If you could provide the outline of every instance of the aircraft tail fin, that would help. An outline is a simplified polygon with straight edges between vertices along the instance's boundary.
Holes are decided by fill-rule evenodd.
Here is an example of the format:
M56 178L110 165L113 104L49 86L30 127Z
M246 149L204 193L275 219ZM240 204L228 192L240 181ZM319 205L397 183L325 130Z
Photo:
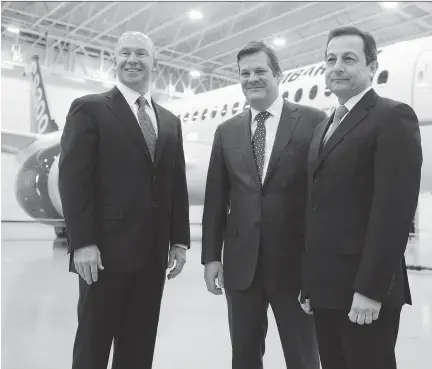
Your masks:
M39 60L38 54L31 57L31 132L38 134L44 134L60 130L55 121L51 119L47 100L41 73L38 58Z

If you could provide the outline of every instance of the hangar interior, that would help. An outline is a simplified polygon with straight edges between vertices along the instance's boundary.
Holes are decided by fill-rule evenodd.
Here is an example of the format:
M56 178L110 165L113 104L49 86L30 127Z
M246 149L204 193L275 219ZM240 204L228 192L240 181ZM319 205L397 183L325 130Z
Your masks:
M265 40L275 48L283 71L322 61L328 31L336 26L353 25L373 34L379 47L406 40L432 35L432 2L244 2L173 2L11 1L1 1L1 129L30 132L30 57L38 54L51 114L61 129L72 101L78 96L109 90L115 83L112 55L118 37L125 31L134 30L143 32L150 36L156 45L158 64L152 80L153 97L161 103L181 99L190 99L199 94L238 83L236 54L243 45L252 40ZM1 166L2 228L2 366L6 369L57 369L69 366L75 329L77 290L76 277L67 273L68 258L62 243L54 240L51 228L37 224L20 208L15 197L15 177L19 169L13 156L2 152ZM155 356L155 369L188 368L196 367L210 369L229 368L230 350L225 300L208 294L203 283L199 261L200 243L194 242L185 272L167 285ZM402 317L400 339L397 349L400 369L420 369L428 366L432 341L432 294L429 271L410 271L415 304ZM271 368L284 367L284 360L274 320L270 320L265 365ZM407 256L412 264L426 263L432 267L432 254L430 247L423 253L414 245L408 249ZM421 201L421 220L424 230L432 217L432 195L425 194ZM424 244L432 245L432 231L429 227L423 239ZM194 350L194 357L181 345L175 343L186 341ZM200 218L200 210L196 208L191 217ZM199 228L192 231L198 236Z

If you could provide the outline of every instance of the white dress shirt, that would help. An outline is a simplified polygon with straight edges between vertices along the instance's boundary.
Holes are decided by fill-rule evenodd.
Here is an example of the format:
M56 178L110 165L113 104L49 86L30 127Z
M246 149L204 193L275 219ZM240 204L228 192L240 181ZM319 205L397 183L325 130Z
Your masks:
M348 110L349 113L354 107L361 99L372 87L371 85L364 90L358 94L352 97L344 104L345 106ZM342 117L340 121L341 123L348 113L347 113Z
M270 158L274 144L279 123L282 112L283 106L283 98L279 96L270 107L266 111L270 113L270 115L265 122L266 133L265 144L264 162L262 179L262 183L264 182ZM256 117L259 112L251 107L251 139L252 139L257 126Z
M116 85L119 90L127 102L131 109L138 122L138 106L137 99L141 96L139 93L125 85L118 80L117 79ZM148 104L145 105L145 110L149 117L155 130L156 138L158 135L157 118L151 102L151 94L149 90L143 97L146 99Z

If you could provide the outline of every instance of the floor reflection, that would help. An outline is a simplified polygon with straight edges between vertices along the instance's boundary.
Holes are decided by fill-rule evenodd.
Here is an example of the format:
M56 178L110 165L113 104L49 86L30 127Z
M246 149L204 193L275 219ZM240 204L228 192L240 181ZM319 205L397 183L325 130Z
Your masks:
M68 272L69 259L65 239L54 239L51 228L34 224L2 224L2 341L2 369L57 369L70 367L72 347L76 326L77 276ZM183 272L178 278L167 282L162 307L161 318L155 355L154 369L187 369L192 368L217 369L230 367L230 346L225 298L207 293L203 279L203 270L200 264L200 244L196 241L188 253L188 261ZM428 271L409 271L414 305L403 308L397 352L399 369L422 369L430 366L432 341L432 273ZM269 321L269 330L266 347L265 368L284 368L284 361L275 323L272 316ZM432 266L432 241L424 234L411 247L407 257L407 264ZM194 238L199 239L199 229L193 229Z

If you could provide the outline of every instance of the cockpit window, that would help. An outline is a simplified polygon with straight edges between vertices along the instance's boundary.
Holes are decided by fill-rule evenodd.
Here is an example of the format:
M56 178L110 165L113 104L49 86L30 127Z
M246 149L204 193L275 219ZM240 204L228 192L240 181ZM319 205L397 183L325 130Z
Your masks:
M208 109L207 107L202 113L201 120L205 120L206 116L207 118Z
M192 117L192 121L196 121L198 116L198 111L195 111L195 112Z

